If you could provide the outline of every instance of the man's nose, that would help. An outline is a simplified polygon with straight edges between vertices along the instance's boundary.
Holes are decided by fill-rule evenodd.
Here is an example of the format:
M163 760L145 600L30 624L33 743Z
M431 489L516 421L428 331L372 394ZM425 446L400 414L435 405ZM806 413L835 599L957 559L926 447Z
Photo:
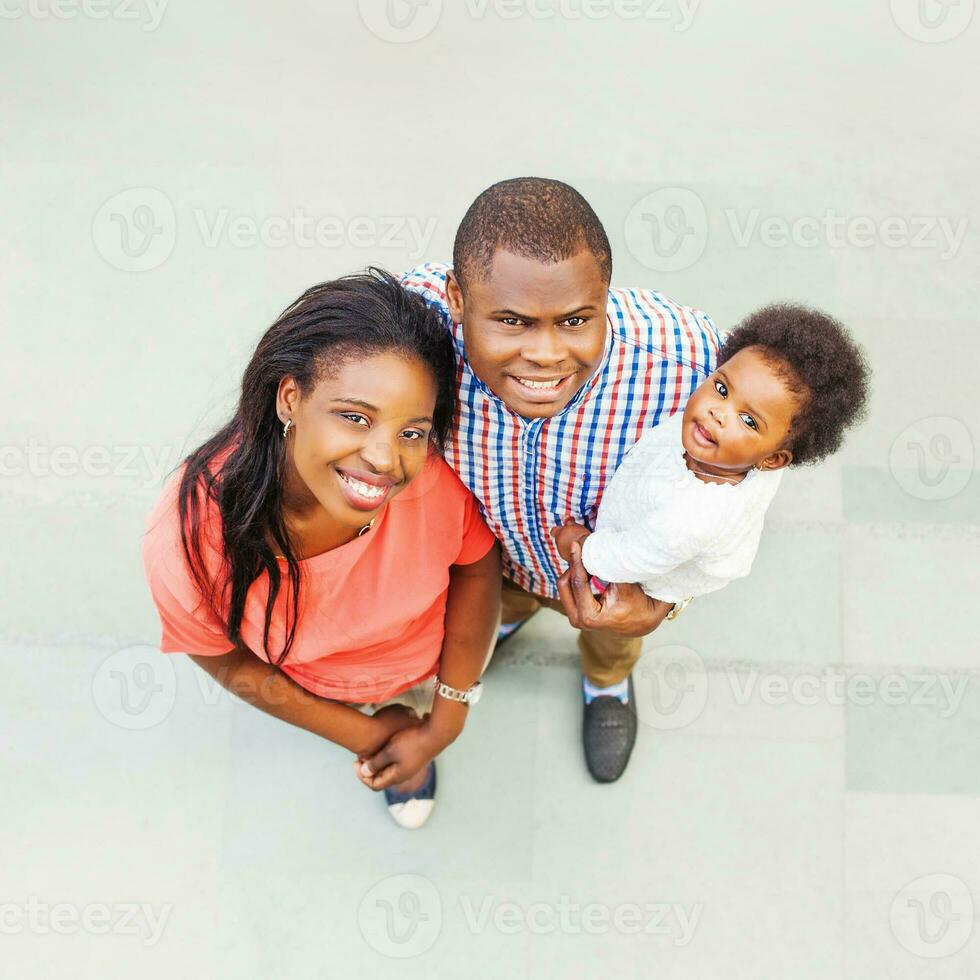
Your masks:
M567 351L565 344L558 332L552 329L540 329L532 332L521 353L523 358L532 363L542 366L551 366L561 363L566 359Z

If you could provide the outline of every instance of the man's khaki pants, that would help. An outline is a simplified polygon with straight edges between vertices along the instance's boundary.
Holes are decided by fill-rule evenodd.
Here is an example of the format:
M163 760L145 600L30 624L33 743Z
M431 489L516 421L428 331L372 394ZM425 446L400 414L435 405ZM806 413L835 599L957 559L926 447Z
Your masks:
M578 639L583 673L590 682L599 687L605 687L618 683L627 677L642 653L642 638L621 637L610 633L581 629ZM502 624L511 624L525 621L533 615L543 606L566 614L560 601L531 594L505 578L502 585Z

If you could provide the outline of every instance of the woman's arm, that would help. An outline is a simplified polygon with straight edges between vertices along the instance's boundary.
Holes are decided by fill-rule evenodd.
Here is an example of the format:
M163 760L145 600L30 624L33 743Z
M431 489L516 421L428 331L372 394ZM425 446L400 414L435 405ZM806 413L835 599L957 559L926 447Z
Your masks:
M248 649L234 649L221 656L191 656L192 660L231 693L268 714L334 742L361 756L378 752L396 731L415 725L416 721L409 711L394 707L385 709L370 717L346 705L323 699L302 688L281 671L259 658Z
M451 566L445 621L445 634L438 671L439 679L457 690L466 690L479 680L495 637L499 617L501 582L500 546L497 542L482 559L471 564ZM416 728L396 733L380 751L365 760L373 775L360 777L375 790L407 780L456 739L463 729L469 709L468 705L436 696L431 714Z

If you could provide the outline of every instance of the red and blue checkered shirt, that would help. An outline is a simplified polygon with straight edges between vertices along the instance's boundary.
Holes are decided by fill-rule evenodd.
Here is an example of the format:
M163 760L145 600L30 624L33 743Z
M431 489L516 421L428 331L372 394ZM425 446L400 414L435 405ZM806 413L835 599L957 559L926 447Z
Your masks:
M462 325L450 322L445 289L447 266L429 262L404 275L402 284L418 292L443 315L451 330L458 358L459 418L445 458L480 503L486 521L502 544L504 574L524 589L537 595L558 598L557 579L565 567L549 532L568 516L592 528L603 490L623 458L644 431L682 409L694 389L714 368L721 338L710 318L701 311L678 305L655 291L639 289L609 289L607 310L608 334L598 369L561 412L549 418L526 419L510 411L472 371L465 355Z

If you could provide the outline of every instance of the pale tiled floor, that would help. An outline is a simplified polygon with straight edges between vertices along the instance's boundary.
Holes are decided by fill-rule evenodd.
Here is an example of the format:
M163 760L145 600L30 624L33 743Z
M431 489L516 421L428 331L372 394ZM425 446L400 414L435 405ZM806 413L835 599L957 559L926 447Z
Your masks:
M10 647L0 704L8 723L6 805L0 823L5 901L17 907L0 942L9 976L286 977L460 976L528 976L634 976L649 969L664 978L968 978L980 971L980 937L974 935L970 894L979 884L980 702L975 676L914 666L885 668L873 657L841 663L839 597L840 537L796 532L769 537L753 587L790 605L797 589L805 596L792 617L738 615L742 583L695 608L652 639L635 675L641 733L631 766L617 785L597 786L585 773L578 742L580 714L571 630L556 614L543 613L490 668L486 693L462 738L443 755L438 807L427 828L412 835L393 826L378 799L354 781L345 753L235 702L182 657L165 658L146 645L114 653L94 646ZM107 936L26 923L30 896L47 907L138 904L129 933L119 922ZM814 588L796 575L779 575L792 553L810 564Z

